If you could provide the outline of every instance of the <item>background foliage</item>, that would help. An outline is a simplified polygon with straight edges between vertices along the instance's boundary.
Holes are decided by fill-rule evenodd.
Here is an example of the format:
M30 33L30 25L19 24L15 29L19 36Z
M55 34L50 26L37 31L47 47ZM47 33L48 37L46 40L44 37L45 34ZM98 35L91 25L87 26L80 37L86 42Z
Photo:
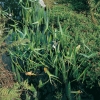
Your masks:
M14 98L18 97L18 100L22 99L23 100L32 100L30 99L40 100L44 99L45 100L49 99L60 100L83 100L85 94L88 99L92 100L91 96L86 89L94 89L95 86L95 91L100 91L96 89L100 87L100 76L99 72L100 68L100 50L99 46L100 42L100 20L99 22L100 13L99 15L100 10L99 8L100 2L96 0L86 0L88 1L80 0L69 0L65 1L65 0L61 1L61 0L55 1L59 4L51 4L48 0L48 2L45 1L48 5L47 9L42 8L37 1L32 0L28 0L24 1L23 0L10 2L10 0L4 2L4 6L3 7L5 11L1 13L9 19L7 26L9 29L7 37L5 41L7 45L7 50L11 59L11 70L15 75L14 79L18 82L16 88L12 87L11 91L15 91L12 93L16 93L17 90L21 92L14 97L10 96L10 97ZM3 95L13 95L8 93L9 89L7 89L0 93ZM12 14L11 18L8 14ZM93 100L96 100L95 95ZM9 100L11 99L6 99Z

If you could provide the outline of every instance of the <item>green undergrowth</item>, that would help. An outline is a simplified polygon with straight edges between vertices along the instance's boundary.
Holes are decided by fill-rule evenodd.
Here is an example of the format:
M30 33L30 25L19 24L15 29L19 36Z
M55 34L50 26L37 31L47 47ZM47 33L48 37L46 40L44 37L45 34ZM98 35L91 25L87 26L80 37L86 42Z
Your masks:
M72 100L73 98L76 100L82 100L81 95L86 93L83 87L85 85L89 88L93 88L96 81L99 88L100 82L99 78L100 76L99 72L100 68L100 24L96 25L91 19L91 15L90 13L86 14L86 12L82 12L78 13L78 12L72 10L72 6L68 3L69 4L61 4L55 5L50 9L45 11L44 9L39 6L37 2L26 0L26 2L22 1L20 1L21 11L20 13L22 17L22 19L20 22L12 19L11 20L15 24L10 24L9 36L6 40L7 45L8 44L7 48L9 55L11 59L12 69L12 71L15 75L15 79L20 85L20 89L23 89L22 83L23 81L27 80L29 88L25 89L26 91L27 89L27 96L24 90L20 90L22 91L20 95L22 100L52 100L50 99L59 100ZM99 24L99 18L98 20L97 18L98 22ZM9 100L11 99L6 99Z
M87 86L91 87L95 81L92 81L96 79L99 82L98 76L96 71L95 73L95 69L98 68L99 68L100 64L99 66L99 61L94 62L97 58L98 60L100 56L99 53L100 49L99 46L100 40L99 42L100 36L99 34L100 30L100 26L98 25L96 25L92 22L91 17L91 16L88 12L88 15L86 15L86 12L82 12L78 13L75 11L71 10L71 7L73 7L69 4L62 4L64 5L54 6L53 8L50 15L51 16L51 20L53 28L56 29L58 28L57 23L58 22L57 15L59 18L59 22L60 20L61 25L63 28L63 30L68 37L69 35L70 41L67 40L69 44L68 45L70 46L72 42L73 46L78 45L82 46L81 47L80 49L80 53L79 55L81 55L86 58L80 58L80 56L78 56L79 58L78 62L77 63L81 62L79 61L84 61L82 62L83 64L81 65L85 67L81 69L83 69L87 67L89 68L89 71L87 71L88 75L87 74L87 79L90 77L91 82L88 82L87 85ZM99 19L97 19L98 21L99 23ZM87 60L85 59L88 58ZM89 80L85 80L87 81ZM94 73L96 74L93 74Z

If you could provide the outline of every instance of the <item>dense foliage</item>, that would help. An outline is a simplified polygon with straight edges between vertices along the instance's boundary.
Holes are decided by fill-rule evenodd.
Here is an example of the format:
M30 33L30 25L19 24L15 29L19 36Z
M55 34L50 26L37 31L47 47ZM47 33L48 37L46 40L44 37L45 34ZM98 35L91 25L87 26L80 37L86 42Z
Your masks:
M91 89L95 87L99 88L100 86L100 41L100 19L99 21L100 15L100 2L96 0L59 0L54 4L49 1L44 0L48 5L46 9L42 8L37 1L31 0L25 0L27 1L22 0L16 1L12 3L10 1L9 5L5 5L11 0L6 0L3 7L6 11L1 11L1 14L7 18L8 18L8 23L5 24L8 29L7 34L4 38L6 45L6 50L11 60L11 70L15 75L14 80L16 80L15 85L11 88L9 93L9 88L0 88L2 92L1 93L1 100L3 100L3 95L6 95L8 98L4 100L8 100L15 99L18 100L52 100L50 99L57 100L81 100L85 96L91 100L89 93L86 93L86 88ZM15 97L11 96L13 93L16 94ZM12 16L8 15L11 14Z

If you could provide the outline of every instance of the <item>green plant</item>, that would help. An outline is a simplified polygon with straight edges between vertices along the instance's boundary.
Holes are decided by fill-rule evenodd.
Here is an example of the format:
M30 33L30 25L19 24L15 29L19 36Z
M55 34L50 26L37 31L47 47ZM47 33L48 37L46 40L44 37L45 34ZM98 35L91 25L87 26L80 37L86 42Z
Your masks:
M20 98L20 94L21 94L19 90L18 91L19 85L17 84L11 88L8 88L4 87L0 88L0 100L5 100L3 99L8 100L14 100L12 99L18 100L22 100Z
M30 100L31 97L35 98L35 100L37 100L37 92L32 84L30 85L29 85L27 80L23 81L25 82L17 83L19 82L15 83L14 84L12 87L8 88L4 87L0 88L0 100L5 100L3 99L8 100L14 100L12 99L17 100L21 100L21 95L25 90L26 94L25 96L26 96L25 100Z
M39 6L37 2L29 0L26 0L26 2L23 2L23 0L20 0L21 12L22 19L20 22L12 19L12 20L14 24L12 25L11 23L11 29L9 32L9 37L11 37L9 41L7 42L9 43L8 47L8 51L12 61L12 70L16 75L15 79L20 83L24 80L28 80L28 84L30 87L26 89L30 91L32 86L33 88L32 94L34 92L40 94L35 96L36 98L40 100L44 98L44 100L47 99L51 99L55 97L50 96L57 91L62 91L62 99L64 96L64 100L68 98L71 100L72 96L72 92L79 95L76 95L76 100L80 100L82 95L78 92L83 88L72 84L76 83L75 82L82 85L86 83L87 86L92 87L97 80L99 81L98 79L99 75L96 70L100 67L99 56L99 48L100 41L99 39L100 27L92 23L91 19L86 17L84 14L80 13L79 14L72 10L70 3L67 8L66 5L56 5L50 10L45 11L44 9ZM31 99L30 94L29 96L28 92L26 98ZM58 13L62 11L62 14ZM98 62L96 61L98 58ZM56 98L58 98L57 95ZM90 83L93 82L92 84Z

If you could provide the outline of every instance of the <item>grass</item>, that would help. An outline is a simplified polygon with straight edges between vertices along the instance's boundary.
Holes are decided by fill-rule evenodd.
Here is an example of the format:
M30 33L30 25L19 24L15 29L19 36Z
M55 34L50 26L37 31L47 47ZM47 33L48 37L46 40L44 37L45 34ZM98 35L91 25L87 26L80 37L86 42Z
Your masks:
M100 64L100 50L99 46L100 42L100 34L99 36L100 30L100 26L93 23L91 19L91 15L86 16L85 14L74 12L76 11L70 10L73 8L72 7L69 3L68 6L64 5L57 5L53 6L51 10L50 9L46 11L43 8L39 7L37 3L35 2L30 1L26 0L26 2L20 2L21 8L21 12L22 20L19 22L15 20L11 19L14 24L10 24L10 29L8 35L9 40L5 40L8 41L7 49L11 58L12 68L12 72L16 74L15 79L19 83L21 88L24 87L26 91L27 89L27 93L25 96L24 92L21 94L24 94L26 100L30 100L33 98L36 100L49 99L47 98L52 99L56 98L58 100L62 99L65 100L68 98L71 100L72 98L72 93L78 94L77 93L79 92L76 91L81 91L82 87L79 87L85 83L87 87L92 88L95 82L100 80L97 78L100 76L97 71L98 68L99 70ZM81 100L80 93L77 96L77 100ZM27 84L22 82L26 80L27 80ZM80 86L75 85L75 83L80 84Z

